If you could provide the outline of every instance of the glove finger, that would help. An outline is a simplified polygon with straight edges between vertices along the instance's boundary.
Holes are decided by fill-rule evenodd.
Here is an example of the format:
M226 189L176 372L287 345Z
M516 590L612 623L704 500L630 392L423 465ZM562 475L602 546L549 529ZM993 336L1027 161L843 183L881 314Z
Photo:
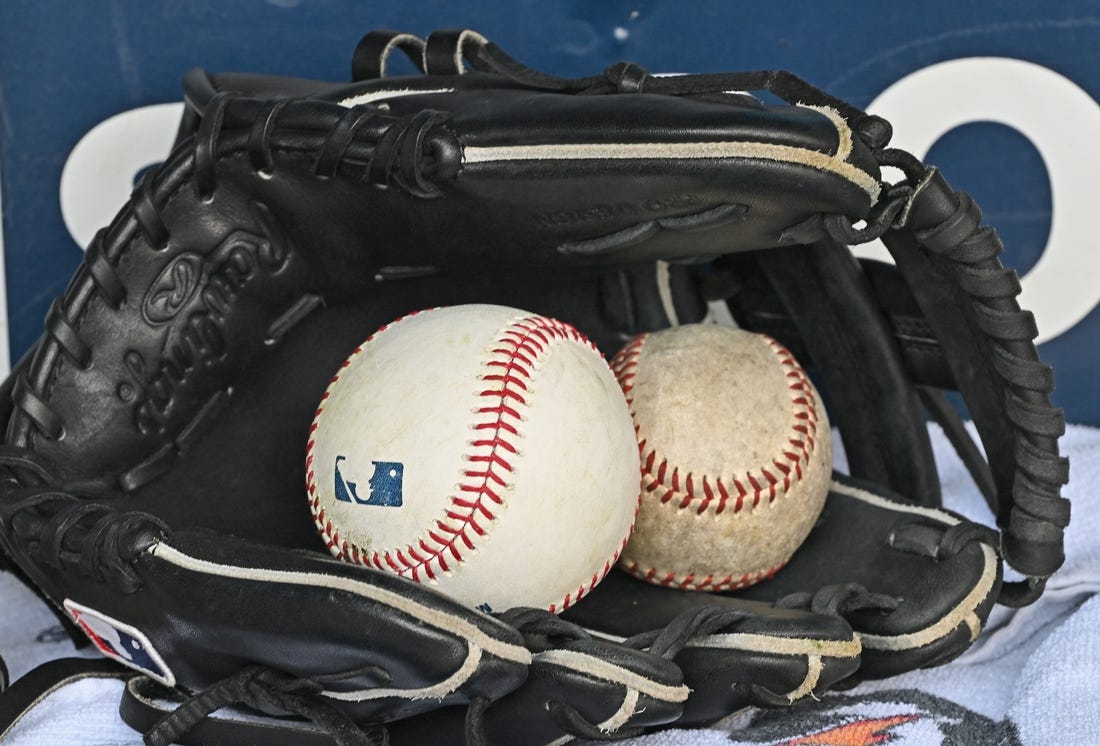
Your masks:
M783 569L772 578L736 592L741 597L769 601L802 594L807 604L834 608L850 622L863 644L860 678L882 678L913 669L945 662L964 652L978 634L996 600L1002 580L994 533L945 510L909 504L882 488L836 475L821 517L808 538Z
M598 634L630 639L650 633L643 644L653 644L656 632L661 633L679 620L718 610L717 623L701 627L679 627L679 639L665 651L683 671L685 683L692 690L680 723L696 725L710 723L748 705L791 703L833 687L854 673L860 664L860 641L846 621L837 614L819 614L797 609L783 609L764 602L745 600L731 595L694 592L658 586L635 579L622 572L615 572L578 604L562 616Z

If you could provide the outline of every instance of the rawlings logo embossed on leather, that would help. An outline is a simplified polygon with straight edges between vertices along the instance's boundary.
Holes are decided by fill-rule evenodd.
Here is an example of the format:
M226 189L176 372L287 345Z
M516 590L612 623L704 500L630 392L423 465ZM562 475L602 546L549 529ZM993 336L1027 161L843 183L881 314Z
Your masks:
M203 260L195 253L184 253L179 256L165 268L152 284L142 305L143 314L146 320L153 324L165 323L172 320L189 302L200 286L203 272Z
M150 361L139 349L128 349L123 356L123 364L131 379L119 383L115 393L122 401L135 404L134 418L139 431L146 434L160 430L166 421L177 390L189 383L193 371L222 359L229 351L225 327L245 288L260 279L274 275L287 266L291 253L268 207L256 201L250 207L257 224L249 229L240 228L229 234L205 256L189 252L180 255L170 262L156 279L142 304L142 314L153 326L171 323L157 356Z
M623 202L593 205L588 207L535 214L535 221L546 227L575 224L593 221L598 221L620 216L632 216L696 206L702 204L702 198L689 193L662 198L651 198L638 203Z

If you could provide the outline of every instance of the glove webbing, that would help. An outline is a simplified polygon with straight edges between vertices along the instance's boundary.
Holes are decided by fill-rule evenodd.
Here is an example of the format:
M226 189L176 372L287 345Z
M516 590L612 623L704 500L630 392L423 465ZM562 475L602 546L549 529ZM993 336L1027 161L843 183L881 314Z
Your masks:
M879 133L876 137L889 138L889 124L877 117L870 117L857 108L833 96L786 71L763 71L665 76L654 76L636 63L622 62L609 66L602 75L573 78L558 77L530 68L515 59L477 32L465 29L433 32L424 40L409 34L390 31L372 31L361 39L353 55L352 78L357 81L385 76L387 58L399 49L423 72L431 74L463 74L463 60L476 70L502 76L527 87L580 95L598 95L616 93L647 93L678 96L690 96L739 91L767 91L789 103L809 103L833 107L849 120L867 120L867 127Z
M913 191L912 204L902 213L907 225L887 230L882 237L915 291L914 296L935 329L948 331L939 335L963 396L985 445L998 493L997 518L1004 531L1001 550L1008 564L1030 577L1026 583L1006 583L999 600L1010 605L1030 604L1042 591L1045 579L1064 562L1063 534L1069 520L1069 502L1060 496L1061 486L1068 482L1068 461L1059 455L1058 438L1064 431L1064 413L1052 405L1053 376L1048 366L1040 361L1033 343L1035 321L1016 304L1020 285L1015 273L1000 264L1001 242L993 228L981 227L981 212L967 194L954 192L935 168L927 169ZM960 315L972 323L959 324ZM984 347L989 355L975 355ZM963 328L978 332L967 336Z
M1059 455L1057 438L1064 432L1064 413L1052 405L1053 377L1050 366L1041 362L1032 340L1037 335L1033 316L1018 307L1020 285L1014 271L1005 268L998 259L1003 247L994 229L981 226L981 211L967 194L954 192L936 168L927 168L904 150L876 150L880 163L904 170L908 181L890 188L861 229L854 228L844 216L816 216L786 231L785 236L804 244L823 234L843 245L883 238L939 339L986 449L989 466L977 466L975 446L961 446L965 433L935 399L924 399L934 417L943 423L955 447L989 501L1005 533L999 546L1007 563L1029 577L1024 583L1004 583L998 601L1011 606L1028 605L1041 595L1046 578L1064 562L1063 535L1070 518L1070 502L1060 496L1061 487L1069 481L1068 461Z

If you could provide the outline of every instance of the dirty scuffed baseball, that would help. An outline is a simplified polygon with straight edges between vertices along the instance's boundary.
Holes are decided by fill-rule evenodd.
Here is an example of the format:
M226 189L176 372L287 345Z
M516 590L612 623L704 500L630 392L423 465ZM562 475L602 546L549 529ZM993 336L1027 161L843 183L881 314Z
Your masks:
M642 499L634 532L621 559L621 566L633 575L659 585L692 590L728 590L754 584L778 571L807 537L823 507L831 477L831 441L826 413L811 382L789 351L767 336L716 325L698 324L638 336L611 363L628 400L637 431L642 468Z

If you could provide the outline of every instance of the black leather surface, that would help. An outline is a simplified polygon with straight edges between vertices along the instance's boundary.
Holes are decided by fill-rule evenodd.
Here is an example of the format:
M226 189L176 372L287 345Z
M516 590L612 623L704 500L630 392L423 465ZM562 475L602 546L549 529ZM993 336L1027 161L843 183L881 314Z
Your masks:
M744 610L750 617L736 626L736 632L753 632L779 637L843 640L854 630L857 637L873 635L884 640L863 645L858 678L883 678L913 668L942 662L964 651L971 641L971 630L963 624L964 616L983 624L994 602L1001 583L1001 571L992 548L973 541L951 557L932 554L947 529L959 519L945 511L913 512L905 500L867 482L845 480L841 483L869 493L871 500L857 499L834 487L811 534L786 565L770 579L736 591L713 594L659 588L615 573L567 614L568 618L596 630L624 637L663 626L684 610L712 604ZM851 583L898 602L895 609L840 609L840 616L773 607L774 603L797 594L814 594L826 587ZM766 682L777 688L800 680L798 657L767 653ZM902 550L892 544L894 533L913 522L929 528L927 552ZM838 659L827 672L834 684L854 672L848 661ZM721 668L715 661L724 654L708 650L693 662L707 670ZM726 666L752 665L753 656L746 651L724 652L737 662ZM957 621L919 641L926 631L944 625L947 618ZM795 666L786 682L780 673L784 664ZM693 667L683 662L690 680ZM983 594L971 597L986 582Z
M850 625L840 615L780 608L771 603L747 599L734 594L715 594L659 587L634 578L617 569L564 617L596 632L622 639L665 627L678 616L712 606L740 614L740 618L707 635L698 635L674 657L692 691L679 723L687 725L704 725L746 707L761 704L753 688L763 688L780 699L802 687L810 676L813 692L822 692L853 675L860 665L859 642ZM821 664L820 674L811 674L811 667Z

